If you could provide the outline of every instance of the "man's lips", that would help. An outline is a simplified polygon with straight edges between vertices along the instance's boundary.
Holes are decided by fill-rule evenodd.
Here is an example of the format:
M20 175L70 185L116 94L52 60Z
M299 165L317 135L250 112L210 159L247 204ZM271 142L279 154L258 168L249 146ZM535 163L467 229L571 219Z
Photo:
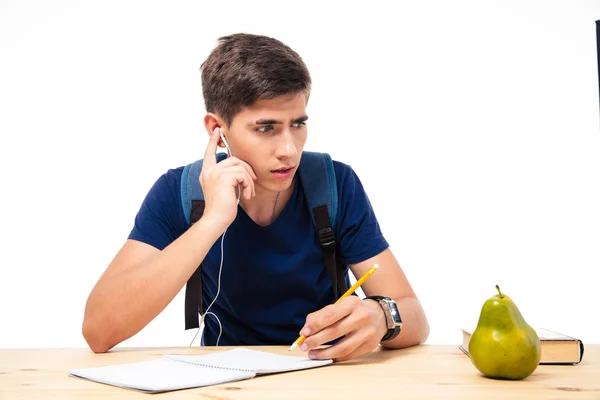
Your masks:
M295 167L291 166L289 167L285 167L273 170L271 172L281 173L286 172L294 168Z

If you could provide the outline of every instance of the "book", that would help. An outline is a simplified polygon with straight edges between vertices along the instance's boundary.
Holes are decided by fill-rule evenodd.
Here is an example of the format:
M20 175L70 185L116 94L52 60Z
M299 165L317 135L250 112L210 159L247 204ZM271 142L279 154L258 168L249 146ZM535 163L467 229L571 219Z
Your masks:
M181 355L164 355L160 358L144 361L108 366L74 369L69 370L69 376L90 380L95 382L148 393L158 393L213 385L238 381L253 378L259 375L287 372L324 366L333 362L332 360L313 360L302 357L280 355L244 348L238 348L230 350L197 356Z
M536 331L539 337L541 346L541 357L540 364L576 364L580 363L583 357L584 350L584 346L581 340L555 331L539 327ZM459 349L469 356L468 348L470 339L473 331L462 329L463 337L462 345L459 345Z

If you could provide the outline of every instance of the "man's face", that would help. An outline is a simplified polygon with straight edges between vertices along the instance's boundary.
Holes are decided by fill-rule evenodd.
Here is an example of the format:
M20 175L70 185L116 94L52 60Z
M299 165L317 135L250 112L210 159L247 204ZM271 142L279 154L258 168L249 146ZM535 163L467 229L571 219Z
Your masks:
M248 163L253 169L257 176L256 185L270 191L283 191L291 185L293 178L298 167L307 136L307 128L305 122L307 118L306 111L307 99L305 93L282 96L269 100L260 100L251 106L238 113L225 133L229 145L234 156Z

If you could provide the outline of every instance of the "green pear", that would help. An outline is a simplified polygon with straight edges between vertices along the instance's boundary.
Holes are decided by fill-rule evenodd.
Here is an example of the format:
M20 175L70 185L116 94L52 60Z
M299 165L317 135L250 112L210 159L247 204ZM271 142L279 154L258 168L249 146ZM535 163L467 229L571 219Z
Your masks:
M472 363L485 376L490 378L515 380L524 379L534 372L540 362L541 352L540 340L536 332L524 319L514 302L507 296L501 292L497 285L498 294L488 299L483 305L477 326L471 337L468 348Z

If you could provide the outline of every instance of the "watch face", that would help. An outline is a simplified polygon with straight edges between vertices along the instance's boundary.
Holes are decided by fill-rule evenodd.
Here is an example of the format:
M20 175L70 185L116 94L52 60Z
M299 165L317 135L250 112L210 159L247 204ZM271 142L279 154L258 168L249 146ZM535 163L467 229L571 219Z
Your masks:
M394 326L394 320L392 316L392 313L389 302L383 299L380 303L383 309L387 327L388 329L392 329Z
M402 323L402 322L396 303L392 301L388 303L390 311L392 318L393 319L395 324L399 324Z

